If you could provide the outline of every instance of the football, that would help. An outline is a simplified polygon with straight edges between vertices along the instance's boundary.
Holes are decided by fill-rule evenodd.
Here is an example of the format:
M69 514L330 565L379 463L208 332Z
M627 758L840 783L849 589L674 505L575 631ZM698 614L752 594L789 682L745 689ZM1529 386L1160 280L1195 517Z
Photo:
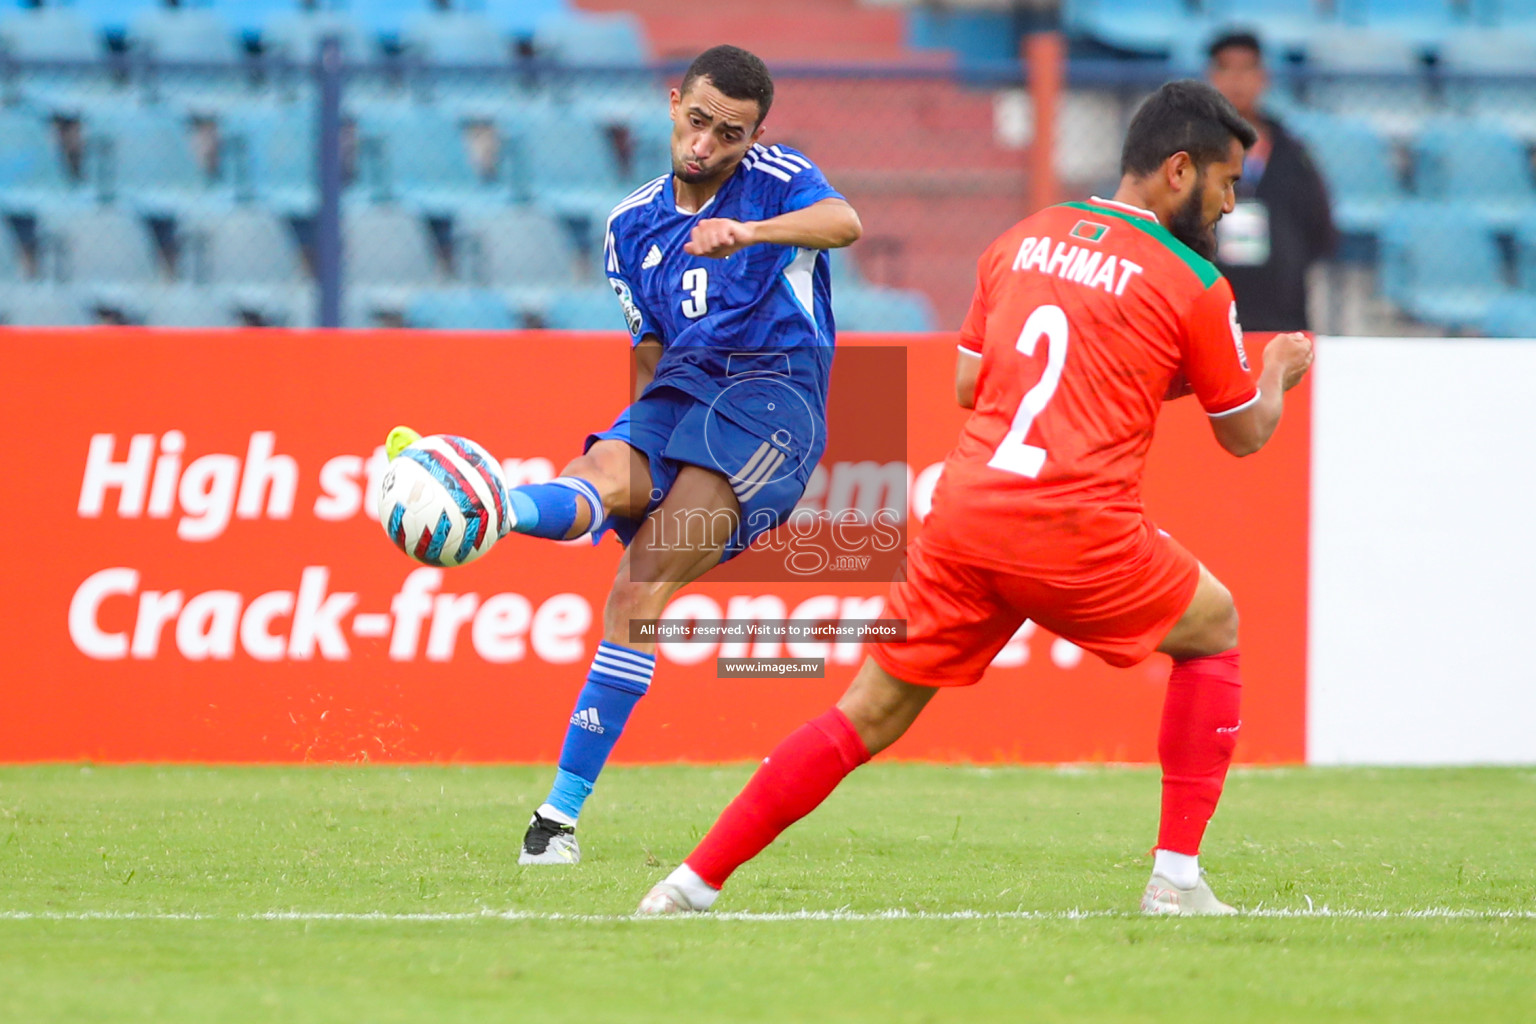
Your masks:
M482 446L466 438L450 435L430 435L410 443L392 459L382 479L378 500L379 519L386 533L396 546L419 563L441 567L464 565L484 555L502 534L507 513L506 486L500 465Z

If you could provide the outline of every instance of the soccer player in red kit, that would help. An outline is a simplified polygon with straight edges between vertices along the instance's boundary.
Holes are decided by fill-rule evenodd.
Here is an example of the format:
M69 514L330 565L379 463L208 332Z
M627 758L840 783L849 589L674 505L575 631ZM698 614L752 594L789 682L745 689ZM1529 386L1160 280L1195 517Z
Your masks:
M1284 392L1304 378L1312 359L1311 342L1301 334L1279 335L1268 344L1257 382L1249 368L1231 288L1212 264L1215 222L1230 209L1254 129L1213 88L1187 80L1167 84L1141 106L1129 128L1122 153L1122 178L1114 199L1056 205L1023 220L998 239L980 259L977 290L961 333L955 388L961 405L975 409L947 461L923 529L908 550L905 580L892 585L886 614L907 620L907 642L877 644L838 705L791 735L772 753L690 856L640 903L641 914L707 910L730 874L823 800L847 774L901 736L940 687L972 685L1026 617L1119 667L1135 664L1157 650L1174 658L1158 740L1163 783L1161 828L1141 909L1150 914L1234 914L1212 893L1198 866L1199 844L1219 798L1240 725L1236 610L1229 592L1188 551L1153 525L1141 506L1141 476L1162 401L1192 392L1206 411L1218 443L1236 456L1258 452L1280 422Z

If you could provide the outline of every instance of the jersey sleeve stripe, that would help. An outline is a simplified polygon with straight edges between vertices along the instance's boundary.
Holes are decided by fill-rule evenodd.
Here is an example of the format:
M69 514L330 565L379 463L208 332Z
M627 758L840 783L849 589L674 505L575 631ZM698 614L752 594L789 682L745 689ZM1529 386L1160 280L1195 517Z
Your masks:
M792 179L790 174L774 166L770 166L765 162L760 163L755 163L749 167L750 170L759 171L769 174L785 182L790 182Z
M1208 417L1212 419L1219 419L1240 412L1249 408L1256 404L1262 396L1262 392L1256 389L1255 392L1251 398L1239 404L1228 409L1217 412L1207 412Z
M771 147L771 152L776 156L783 160L797 164L803 169L812 169L812 164L803 157L793 153L788 153L782 150L778 145Z
M981 351L969 348L963 343L957 344L957 348L960 353L976 357L980 357L984 354Z
M608 216L606 224L610 231L614 220L621 214L629 210L649 204L659 194L665 183L666 176L662 176L633 193L617 205Z

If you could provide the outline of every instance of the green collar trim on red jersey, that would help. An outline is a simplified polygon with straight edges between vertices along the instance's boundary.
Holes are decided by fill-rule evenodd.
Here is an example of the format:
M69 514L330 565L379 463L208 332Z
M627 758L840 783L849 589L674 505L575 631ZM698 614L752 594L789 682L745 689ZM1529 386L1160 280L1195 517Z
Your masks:
M1221 273L1214 265L1177 238L1159 222L1104 206L1081 202L1068 202L1059 205L1077 210L1119 219L1139 229L1161 242L1190 267L1205 288L1209 288L1221 277Z

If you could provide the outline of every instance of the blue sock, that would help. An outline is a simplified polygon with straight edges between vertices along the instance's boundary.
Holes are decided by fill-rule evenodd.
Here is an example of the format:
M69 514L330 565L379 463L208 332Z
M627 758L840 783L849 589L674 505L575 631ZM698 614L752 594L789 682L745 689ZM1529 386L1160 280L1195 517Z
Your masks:
M573 713L559 760L559 770L547 803L574 821L580 812L636 704L648 689L655 666L655 657L604 640L599 646Z
M549 539L565 539L576 520L580 502L585 501L591 512L591 525L588 532L596 532L603 518L603 508L600 495L592 484L580 477L560 477L546 483L521 485L508 490L509 503L517 520L511 531Z

